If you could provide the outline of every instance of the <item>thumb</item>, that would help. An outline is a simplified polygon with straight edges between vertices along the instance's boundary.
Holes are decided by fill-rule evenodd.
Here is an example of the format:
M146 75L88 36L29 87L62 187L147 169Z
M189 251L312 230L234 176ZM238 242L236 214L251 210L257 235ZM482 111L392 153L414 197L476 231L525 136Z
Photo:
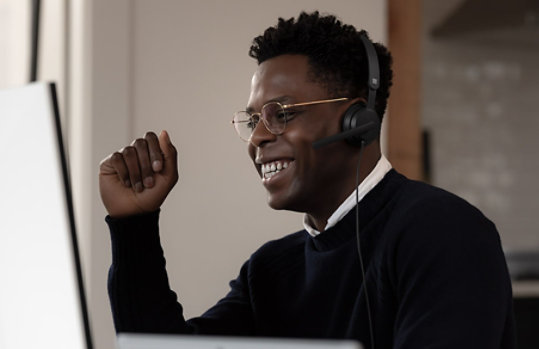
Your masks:
M164 159L163 170L166 173L172 173L169 171L174 171L177 167L177 152L175 147L172 143L169 135L167 131L163 130L160 134L158 138L160 147L163 154Z

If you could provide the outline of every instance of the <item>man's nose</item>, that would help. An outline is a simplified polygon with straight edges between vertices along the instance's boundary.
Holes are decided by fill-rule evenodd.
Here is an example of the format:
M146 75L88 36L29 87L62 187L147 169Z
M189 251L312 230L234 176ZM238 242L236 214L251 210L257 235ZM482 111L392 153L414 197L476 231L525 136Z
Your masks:
M261 147L264 143L273 141L276 139L276 135L272 134L268 129L262 119L261 119L256 126L251 135L250 142L252 144L256 147Z

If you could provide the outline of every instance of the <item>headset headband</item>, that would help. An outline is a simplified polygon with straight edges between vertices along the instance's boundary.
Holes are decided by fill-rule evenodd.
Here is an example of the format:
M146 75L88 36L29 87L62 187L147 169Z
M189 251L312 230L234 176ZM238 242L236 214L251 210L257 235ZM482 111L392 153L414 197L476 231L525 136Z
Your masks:
M378 61L376 52L374 46L370 40L366 36L362 34L361 39L364 45L367 54L368 70L369 75L368 80L368 95L367 108L373 110L375 109L376 91L379 87L380 80L379 78L380 74Z

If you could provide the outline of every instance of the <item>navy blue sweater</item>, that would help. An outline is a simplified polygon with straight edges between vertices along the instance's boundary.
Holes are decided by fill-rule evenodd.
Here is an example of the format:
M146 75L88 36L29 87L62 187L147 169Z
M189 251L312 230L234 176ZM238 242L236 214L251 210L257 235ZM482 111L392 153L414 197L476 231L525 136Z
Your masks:
M313 239L304 230L265 244L243 265L237 279L230 282L230 292L202 316L185 321L175 293L170 290L158 230L158 213L122 219L107 218L112 238L113 263L109 275L109 292L116 329L120 332L149 332L323 338L354 338L370 346L364 287L368 289L372 312L376 348L515 348L511 285L496 228L482 213L465 201L443 190L421 183L408 180L393 170L359 203L362 252L366 267L366 281L362 281L356 248L354 209L336 225Z

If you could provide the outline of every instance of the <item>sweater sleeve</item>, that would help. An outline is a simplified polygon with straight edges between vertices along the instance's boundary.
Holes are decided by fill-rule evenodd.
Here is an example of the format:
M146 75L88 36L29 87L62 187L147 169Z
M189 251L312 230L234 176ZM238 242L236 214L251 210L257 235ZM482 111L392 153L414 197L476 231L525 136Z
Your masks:
M486 349L513 348L512 327L512 291L504 257L496 227L476 209L461 199L441 197L437 200L422 203L421 208L410 211L398 243L394 263L396 279L396 293L400 303L395 324L394 348L402 349L413 348L482 348Z
M202 316L187 321L184 319L182 306L177 301L177 296L170 288L166 270L166 263L160 243L158 225L159 212L121 219L105 218L110 228L112 247L112 264L109 271L108 290L116 332L174 333L179 334L228 334L239 335L251 332L252 317L247 288L247 262L237 279L231 282L231 290L227 296Z

